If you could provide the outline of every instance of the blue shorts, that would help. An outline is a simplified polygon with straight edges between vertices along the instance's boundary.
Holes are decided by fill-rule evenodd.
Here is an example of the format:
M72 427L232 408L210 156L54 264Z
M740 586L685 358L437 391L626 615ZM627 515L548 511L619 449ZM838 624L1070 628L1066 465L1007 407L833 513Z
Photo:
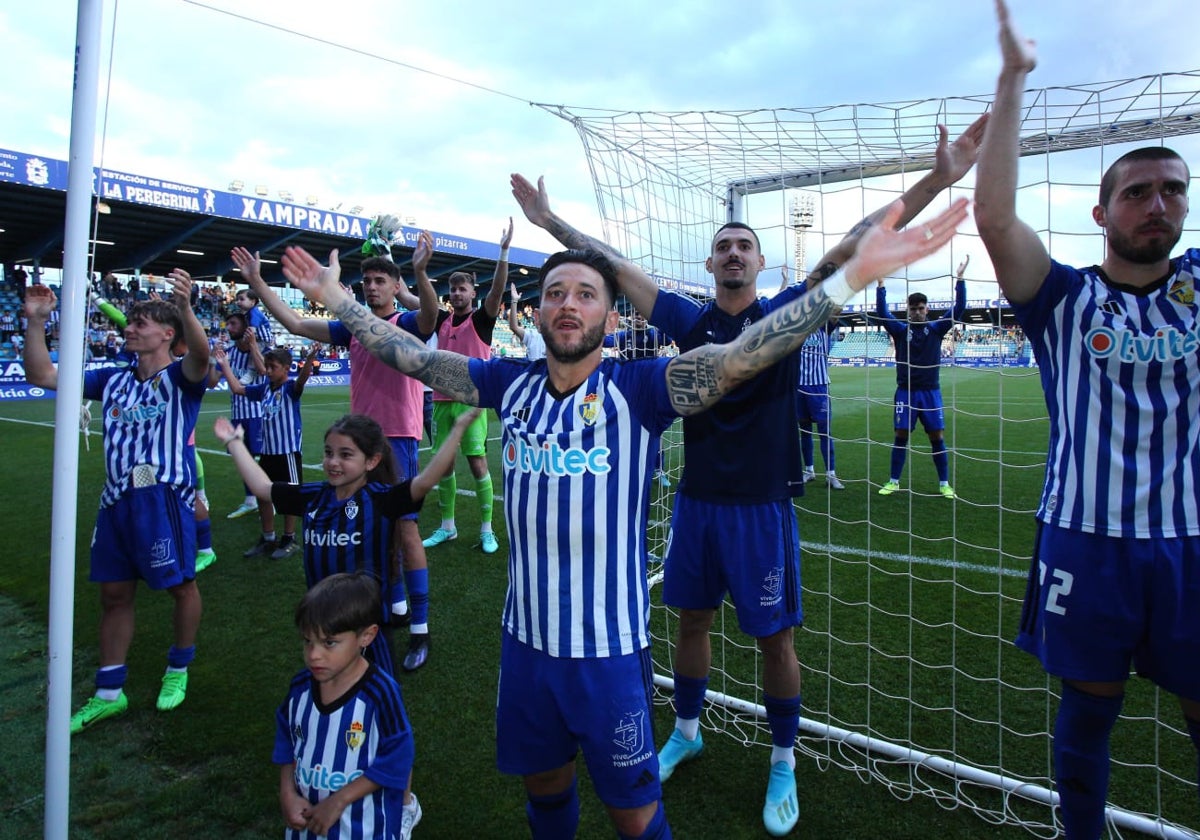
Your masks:
M652 665L648 648L632 654L602 658L554 658L503 633L496 715L497 766L502 773L524 776L550 771L571 762L581 750L598 796L606 806L624 809L637 808L661 799L659 769L652 724Z
M797 418L800 424L806 425L814 423L821 425L829 422L830 414L830 403L827 385L803 385L798 388L796 395Z
M99 511L91 545L90 581L100 583L143 579L151 590L162 590L179 585L195 578L196 534L193 505L187 502L180 491L168 485L158 484L149 487L131 488L112 505Z
M389 437L388 440L394 456L398 483L414 478L419 473L418 447L419 441L413 438L401 437ZM397 518L401 520L415 520L419 519L419 513L410 513Z
M1139 674L1171 693L1200 702L1200 543L1200 537L1148 539L1124 539L1041 525L1029 577L1016 646L1038 658L1047 672L1064 679L1080 681L1123 682L1129 677L1131 662Z
M915 429L918 419L927 433L944 430L945 426L942 399L940 389L922 390L912 390L897 388L894 398L894 429L911 431Z
M728 591L735 607L740 629L749 635L760 639L802 624L800 547L798 525L791 500L751 505L722 505L696 500L677 492L664 563L663 602L677 608L698 610L717 609Z
M244 442L249 452L255 456L260 455L263 447L262 418L248 418L246 419L230 420L234 426L241 426L244 430Z

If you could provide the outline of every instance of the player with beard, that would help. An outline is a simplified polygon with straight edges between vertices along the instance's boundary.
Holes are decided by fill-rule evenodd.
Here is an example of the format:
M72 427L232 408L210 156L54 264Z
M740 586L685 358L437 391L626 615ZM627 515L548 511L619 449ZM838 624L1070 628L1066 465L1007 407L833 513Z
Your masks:
M646 537L651 489L649 466L662 433L676 417L704 412L732 390L795 351L829 313L873 279L946 243L967 211L963 200L920 230L897 233L891 229L904 209L898 201L879 227L869 232L844 272L763 318L728 344L703 346L681 356L629 362L602 358L603 336L616 327L617 268L596 251L567 251L551 256L541 270L540 321L548 352L545 363L503 359L482 360L428 347L415 338L372 317L339 285L336 265L324 268L302 249L288 248L282 262L285 276L312 299L323 303L379 358L463 403L497 409L502 427L505 512L510 544L495 732L500 770L523 777L528 798L527 813L534 837L574 837L579 811L575 774L577 753L582 750L595 787L621 838L665 838L671 835L663 810L653 738Z
M680 611L674 674L676 727L659 755L664 782L680 763L698 757L704 748L699 726L711 662L710 628L727 591L735 606L740 630L756 639L763 656L763 693L773 745L762 819L770 834L788 834L798 821L794 747L799 728L801 680L792 629L802 623L799 532L792 500L804 492L795 390L800 356L798 350L726 394L710 411L684 417L684 467L675 502L664 565L663 601ZM760 322L776 317L814 294L804 283L788 287L771 298L758 298L756 280L765 263L755 231L734 221L716 231L705 267L714 277L715 299L704 305L685 295L660 289L647 273L602 242L579 232L551 211L542 178L536 188L521 175L512 176L513 192L527 218L569 247L594 247L617 262L619 283L631 303L686 353L736 345ZM980 118L952 144L941 127L934 169L906 192L902 200L867 217L821 260L807 280L821 285L854 255L861 236L884 217L892 224L911 219L939 192L959 180L971 167L987 119ZM772 452L771 458L761 458L764 446Z
M1179 698L1191 740L1200 749L1200 568L1200 317L1195 292L1200 250L1190 248L1172 260L1188 210L1189 167L1174 151L1160 147L1139 148L1117 159L1103 175L1092 216L1107 238L1102 264L1079 270L1053 261L1037 233L1017 217L1015 205L1022 92L1037 59L1032 41L1023 40L1010 24L1006 5L998 1L1002 63L989 131L980 155L976 192L978 229L994 264L998 281L1037 357L1051 421L1045 485L1037 515L1040 524L1017 643L1063 683L1054 732L1055 772L1065 835L1073 840L1098 839L1103 831L1110 759L1109 736L1121 709L1130 666Z

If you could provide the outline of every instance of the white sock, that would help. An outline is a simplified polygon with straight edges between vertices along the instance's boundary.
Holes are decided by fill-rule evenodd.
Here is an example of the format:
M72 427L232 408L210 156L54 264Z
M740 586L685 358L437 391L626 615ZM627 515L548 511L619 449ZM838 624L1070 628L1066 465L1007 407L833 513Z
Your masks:
M446 531L452 533L456 532L456 526L454 520L447 520L443 519L441 524L441 528Z
M410 634L415 635L428 634L428 623L416 624L415 623L410 626Z
M392 613L399 616L405 616L408 612L408 605L406 600L402 600L393 603L391 607Z
M118 688L116 689L97 689L95 696L106 701L114 701L119 697L123 689Z
M490 533L494 530L491 522L487 522L481 524L480 534L486 533Z
M694 741L699 733L699 718L687 719L676 718L676 727L687 740Z
M772 767L777 763L782 761L787 763L790 768L794 771L796 762L795 763L794 749L790 747L785 747L773 746L770 762Z
M179 668L168 666L166 669L166 673L186 673L188 669L185 665L185 667Z

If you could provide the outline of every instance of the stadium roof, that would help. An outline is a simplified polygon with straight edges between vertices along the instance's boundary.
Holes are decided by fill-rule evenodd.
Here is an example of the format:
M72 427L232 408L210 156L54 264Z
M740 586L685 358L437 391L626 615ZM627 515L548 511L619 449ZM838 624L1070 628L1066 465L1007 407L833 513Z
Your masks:
M302 246L323 261L334 247L339 249L344 281L351 282L359 275L360 248L371 219L244 192L236 181L228 191L180 184L144 176L96 168L92 179L99 212L93 213L94 271L162 275L179 266L201 280L215 279L234 267L228 253L239 244L260 252L264 260L277 260L286 245ZM67 175L67 162L0 148L0 262L62 269ZM493 277L499 245L433 231L436 246L428 271L440 295L446 293L449 274L458 270L475 272L481 284ZM523 291L536 288L547 254L513 247L510 253L510 278ZM411 244L393 248L393 256L411 282ZM264 277L271 283L284 283L277 265L264 263ZM413 244L420 229L404 226L397 238Z
M332 249L339 248L344 282L351 283L359 276L360 248L370 222L368 218L241 192L241 184L237 190L215 190L104 169L95 169L94 180L98 211L94 213L94 271L162 275L179 266L200 280L214 280L234 268L228 252L237 244L259 252L265 261L278 259L286 245L302 246L323 261ZM0 264L36 264L44 268L62 268L67 175L67 162L0 148ZM428 271L440 296L448 293L448 276L456 270L475 272L481 285L492 278L499 250L498 243L433 232L436 247ZM547 254L514 247L511 251L509 278L532 303ZM969 325L1013 324L1013 317L1005 301L971 301L964 321ZM411 244L394 247L393 256L411 282ZM850 306L842 318L847 326L865 326L865 307ZM263 273L269 284L284 284L278 265L266 262ZM404 226L398 236L406 243L415 242L419 229ZM702 292L664 278L657 278L662 286L688 292Z

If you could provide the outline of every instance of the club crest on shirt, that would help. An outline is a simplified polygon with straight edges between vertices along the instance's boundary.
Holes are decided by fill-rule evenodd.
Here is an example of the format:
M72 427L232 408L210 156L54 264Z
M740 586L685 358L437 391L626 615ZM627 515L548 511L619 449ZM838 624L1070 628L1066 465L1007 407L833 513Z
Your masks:
M600 407L598 395L594 392L588 394L583 397L582 404L579 408L579 414L584 423L588 426L594 425L599 415Z
M363 724L359 721L354 721L345 733L345 741L348 747L353 750L357 750L362 744L365 738L363 728Z
M1175 302L1182 305L1189 306L1195 302L1194 285L1194 279L1189 275L1179 275L1172 283L1167 293L1168 298Z
M359 512L359 507L355 500L351 499L345 506L344 510L347 518L352 520L356 518Z

